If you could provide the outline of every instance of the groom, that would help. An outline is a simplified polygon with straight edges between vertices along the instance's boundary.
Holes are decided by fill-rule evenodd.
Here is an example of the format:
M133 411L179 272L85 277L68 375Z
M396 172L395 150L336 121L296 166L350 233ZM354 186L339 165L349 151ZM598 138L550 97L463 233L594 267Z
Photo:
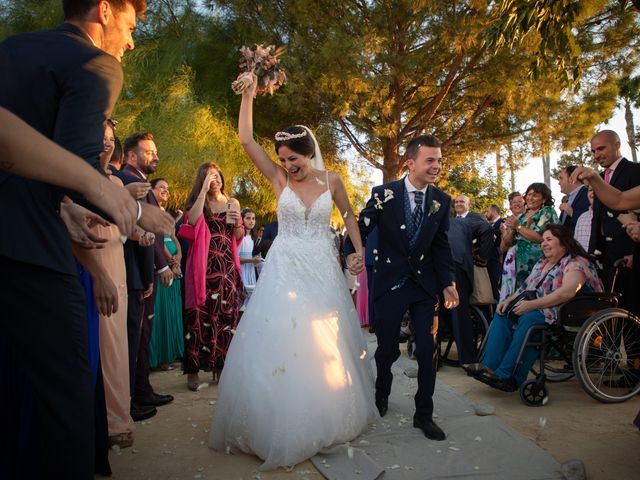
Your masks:
M420 428L428 439L445 440L445 433L432 421L436 365L434 314L438 309L439 298L443 299L445 308L454 308L459 302L454 280L454 268L447 234L451 201L449 196L433 185L441 168L441 143L434 135L423 135L411 141L406 148L405 163L409 173L403 179L375 187L367 204L360 214L358 225L364 242L373 228L378 227L379 236L375 259L372 292L375 316L375 330L378 345L375 355L377 370L375 402L381 416L386 415L393 376L390 367L400 357L399 342L400 325L404 313L409 310L413 319L418 367L418 388L415 399L414 427ZM345 251L350 270L355 274L363 269L361 255L357 255L351 242L347 240Z

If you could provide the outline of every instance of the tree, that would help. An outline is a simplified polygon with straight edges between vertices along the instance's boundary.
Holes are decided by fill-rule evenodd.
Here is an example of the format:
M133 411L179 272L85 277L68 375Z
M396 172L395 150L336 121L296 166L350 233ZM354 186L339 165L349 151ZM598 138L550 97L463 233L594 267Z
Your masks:
M505 2L473 1L424 1L394 0L335 2L328 6L327 2L302 0L279 1L264 9L258 0L219 0L208 3L221 7L224 17L238 24L239 42L250 43L258 41L288 45L288 63L290 83L285 93L291 103L303 99L311 105L320 107L324 118L333 123L341 138L346 139L360 155L373 166L382 170L386 181L396 178L402 171L402 146L425 131L435 133L443 140L447 159L453 171L458 164L472 158L483 160L487 153L495 150L496 139L508 140L518 135L518 130L529 122L539 124L533 110L519 122L500 122L487 129L492 117L520 109L512 99L544 88L543 76L528 81L519 74L529 71L531 54L539 51L539 40L525 36L492 51L485 33L490 31ZM573 16L581 30L576 38L585 54L582 65L600 59L596 40L608 35L612 37L603 43L612 51L619 51L636 43L634 35L626 36L626 43L613 46L622 36L616 29L632 34L638 30L626 11L616 12L618 23L591 27L585 24L585 14L582 9ZM556 109L564 110L567 103L561 86L550 95ZM586 78L590 90L597 91L606 77L591 75ZM540 145L551 145L553 136L540 136ZM515 125L516 131L502 130L498 127ZM577 95L570 104L581 102Z
M619 95L625 112L626 130L628 141L632 154L633 161L638 163L635 129L632 108L638 108L640 105L640 76L632 77L626 76L618 80Z

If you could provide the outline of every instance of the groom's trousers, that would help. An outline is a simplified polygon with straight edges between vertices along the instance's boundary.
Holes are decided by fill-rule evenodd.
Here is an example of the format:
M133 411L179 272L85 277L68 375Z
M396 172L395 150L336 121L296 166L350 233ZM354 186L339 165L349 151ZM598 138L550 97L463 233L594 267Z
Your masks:
M375 356L377 370L376 389L376 397L386 397L390 394L393 377L390 366L400 357L399 341L400 325L404 314L408 309L413 320L415 341L416 347L414 351L418 364L418 389L415 396L416 417L425 420L431 420L433 412L433 395L435 387L436 357L435 339L432 333L433 320L437 305L436 300L431 297L412 279L408 279L402 287L390 291L375 300L375 331L378 345Z

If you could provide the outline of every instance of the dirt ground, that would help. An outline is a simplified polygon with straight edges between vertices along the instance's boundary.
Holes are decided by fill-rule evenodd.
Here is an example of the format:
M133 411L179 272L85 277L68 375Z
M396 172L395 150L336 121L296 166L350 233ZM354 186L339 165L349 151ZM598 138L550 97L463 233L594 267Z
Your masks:
M521 402L517 393L509 394L494 390L468 377L458 368L444 366L438 373L438 380L447 384L466 396L473 403L489 404L495 407L496 414L513 428L535 442L561 463L571 459L579 459L585 462L588 480L628 480L640 478L640 431L631 424L640 407L640 396L621 404L608 405L597 402L585 393L575 379L562 383L548 384L549 402L545 407L528 407ZM228 454L215 452L207 448L208 432L217 395L217 387L212 385L198 392L189 392L186 387L186 380L176 363L177 370L152 373L151 382L157 392L175 395L175 402L159 408L159 412L154 418L137 424L134 447L112 452L110 457L115 479L265 479L322 479L310 462L301 463L291 472L280 471L266 473L257 471L260 460L244 454ZM202 374L201 380L210 380L210 376Z

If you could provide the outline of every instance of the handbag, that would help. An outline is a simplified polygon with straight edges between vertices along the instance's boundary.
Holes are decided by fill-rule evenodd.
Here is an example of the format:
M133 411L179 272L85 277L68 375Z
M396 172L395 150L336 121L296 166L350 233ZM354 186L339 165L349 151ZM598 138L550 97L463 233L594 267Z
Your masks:
M550 268L540 280L537 284L533 290L525 290L519 294L513 299L509 302L505 310L505 314L512 322L517 322L519 317L513 310L517 303L522 300L527 300L525 301L533 300L537 298L537 290L542 284L549 272L553 270L559 263Z
M536 290L525 290L519 294L512 300L510 301L505 310L505 314L512 322L517 322L519 315L513 312L514 307L522 300L533 300L537 298L537 294Z
M486 267L480 266L474 264L474 273L473 290L469 300L469 304L476 305L484 305L495 304L495 300L493 293L492 284Z

